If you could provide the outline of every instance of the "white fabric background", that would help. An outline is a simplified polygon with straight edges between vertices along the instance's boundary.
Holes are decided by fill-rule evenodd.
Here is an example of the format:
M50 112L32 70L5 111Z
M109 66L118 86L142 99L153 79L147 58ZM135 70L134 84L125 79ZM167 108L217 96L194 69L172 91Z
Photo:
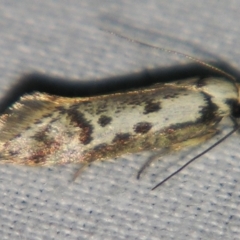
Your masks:
M137 170L147 158L147 154L127 155L114 160L92 164L73 184L69 181L78 167L71 165L46 168L32 168L10 165L1 165L0 172L0 233L1 239L185 239L239 239L240 170L239 135L236 134L193 164L173 179L154 191L149 191L152 187L197 152L192 152L186 157L183 152L173 156L166 156L162 161L156 162L151 166L140 180L136 180ZM163 1L156 0L142 1L99 1L95 0L77 1L7 1L0 0L0 17L0 94L1 98L12 87L21 74L35 71L76 80L97 79L139 71L148 67L161 66L159 53L101 31L100 27L118 31L145 41L149 40L156 45L171 48L206 60L214 57L224 60L237 69L239 65L240 54L239 1L195 1L185 0Z

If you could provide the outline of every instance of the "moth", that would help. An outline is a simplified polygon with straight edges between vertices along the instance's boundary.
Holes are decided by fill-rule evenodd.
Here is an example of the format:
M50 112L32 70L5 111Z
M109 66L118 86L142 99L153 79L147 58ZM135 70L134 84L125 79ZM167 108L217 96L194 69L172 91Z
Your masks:
M127 153L135 153L145 151L152 151L158 153L162 148L175 151L187 146L193 146L205 141L216 134L219 122L225 117L230 117L234 120L240 117L239 86L234 80L226 77L213 77L199 78L195 77L187 79L175 81L168 83L158 83L148 87L88 97L65 97L39 92L24 95L0 116L0 163L9 163L33 166L47 166L56 164L81 163L83 167L97 160L115 158ZM140 170L139 175L147 165L146 163ZM232 131L236 131L237 127Z

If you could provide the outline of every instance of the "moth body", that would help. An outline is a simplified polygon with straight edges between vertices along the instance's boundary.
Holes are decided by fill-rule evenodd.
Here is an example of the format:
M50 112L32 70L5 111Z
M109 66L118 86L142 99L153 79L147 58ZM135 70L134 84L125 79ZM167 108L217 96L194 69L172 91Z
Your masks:
M71 163L89 163L96 160L114 158L123 154L167 148L179 149L186 145L194 145L209 138L216 133L218 124L223 117L231 116L238 117L239 109L239 87L235 82L224 78L207 78L203 79L193 78L194 79L181 80L170 83L159 83L147 88L90 97L71 98L49 95L45 93L35 92L24 96L10 108L5 111L0 118L0 162L30 165L46 165Z

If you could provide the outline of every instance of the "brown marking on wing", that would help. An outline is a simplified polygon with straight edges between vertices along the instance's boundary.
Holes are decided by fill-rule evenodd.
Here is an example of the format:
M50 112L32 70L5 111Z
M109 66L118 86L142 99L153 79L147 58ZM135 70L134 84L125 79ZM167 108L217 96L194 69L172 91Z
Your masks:
M117 133L112 141L112 143L124 144L124 143L128 142L131 136L131 134L127 133L118 133L118 135Z
M93 139L91 135L93 131L93 126L89 123L91 122L85 119L84 114L75 109L69 109L71 110L67 110L67 113L70 118L71 122L81 129L81 131L79 139L81 143L85 145L89 144L92 140Z
M56 141L53 137L49 136L49 127L46 127L46 128L39 131L34 134L31 138L33 138L37 143L38 150L34 151L27 161L29 165L43 165L47 162L46 161L47 156L52 154L57 151L60 147L60 143Z

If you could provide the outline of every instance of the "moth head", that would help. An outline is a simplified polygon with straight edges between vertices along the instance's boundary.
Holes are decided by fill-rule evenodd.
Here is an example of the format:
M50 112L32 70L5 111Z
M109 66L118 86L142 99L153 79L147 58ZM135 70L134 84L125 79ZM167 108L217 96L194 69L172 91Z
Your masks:
M231 111L231 116L234 118L240 118L240 84L237 84L238 94L238 99L227 99L226 101L231 107L232 113Z

